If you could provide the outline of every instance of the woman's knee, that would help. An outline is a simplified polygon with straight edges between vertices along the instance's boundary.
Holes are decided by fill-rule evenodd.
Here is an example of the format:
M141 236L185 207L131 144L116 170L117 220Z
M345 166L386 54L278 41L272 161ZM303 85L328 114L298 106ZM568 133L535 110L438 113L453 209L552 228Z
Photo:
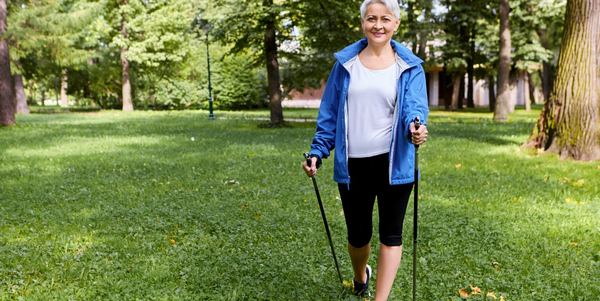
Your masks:
M352 247L357 248L361 248L365 246L370 242L372 234L370 231L363 231L365 232L357 233L348 233L348 242Z
M402 236L401 234L399 235L381 235L380 238L380 243L386 246L402 246Z

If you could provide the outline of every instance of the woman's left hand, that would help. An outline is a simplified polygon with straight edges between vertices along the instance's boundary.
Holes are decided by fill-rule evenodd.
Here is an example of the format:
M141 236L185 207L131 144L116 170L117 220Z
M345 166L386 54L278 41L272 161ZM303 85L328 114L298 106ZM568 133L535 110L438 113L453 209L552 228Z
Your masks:
M425 125L421 125L418 129L415 129L415 127L414 122L411 122L410 125L411 140L414 145L420 145L426 142L428 137L428 131L426 126Z

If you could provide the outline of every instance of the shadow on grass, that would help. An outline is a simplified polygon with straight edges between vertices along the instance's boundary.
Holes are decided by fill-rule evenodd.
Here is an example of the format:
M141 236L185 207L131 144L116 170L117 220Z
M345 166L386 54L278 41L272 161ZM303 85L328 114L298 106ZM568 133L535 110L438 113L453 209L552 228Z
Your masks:
M528 132L533 128L533 123L525 121L519 121L502 124L489 121L471 122L467 123L457 122L439 122L431 121L429 128L430 136L434 139L438 137L450 139L461 139L495 145L518 145L520 144L508 138Z

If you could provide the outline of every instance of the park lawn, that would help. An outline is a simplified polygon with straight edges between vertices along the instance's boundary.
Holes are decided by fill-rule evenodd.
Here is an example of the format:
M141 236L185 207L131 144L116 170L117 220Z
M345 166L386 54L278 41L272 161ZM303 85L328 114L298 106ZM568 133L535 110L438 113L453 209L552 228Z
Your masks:
M358 300L340 288L311 183L299 167L314 132L314 122L293 123L281 128L264 128L264 121L251 118L268 117L268 112L234 113L217 112L218 120L207 120L205 111L179 112L102 112L19 116L17 127L0 129L0 300ZM422 180L420 184L418 282L418 300L460 300L459 289L472 300L520 300L599 300L600 284L600 162L585 163L559 160L553 154L532 155L518 147L526 139L539 112L516 112L508 124L494 124L489 113L457 113L434 111L429 120L431 140L420 149ZM325 160L318 179L344 278L351 280L350 261L345 251L345 226L336 186L332 181L332 160ZM390 300L411 300L412 209L410 205L405 224L405 254ZM315 110L286 111L288 117L315 118Z

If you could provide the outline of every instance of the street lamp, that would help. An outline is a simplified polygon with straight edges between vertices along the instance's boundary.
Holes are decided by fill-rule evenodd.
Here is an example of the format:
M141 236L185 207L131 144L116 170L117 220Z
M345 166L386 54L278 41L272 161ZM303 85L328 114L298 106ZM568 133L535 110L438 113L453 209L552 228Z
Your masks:
M209 40L209 33L212 28L212 24L211 24L206 20L201 18L200 14L197 18L197 26L205 32L206 36L206 44L207 60L208 82L209 104L209 119L214 120L215 118L213 111L213 102L212 91L211 74L210 63Z

